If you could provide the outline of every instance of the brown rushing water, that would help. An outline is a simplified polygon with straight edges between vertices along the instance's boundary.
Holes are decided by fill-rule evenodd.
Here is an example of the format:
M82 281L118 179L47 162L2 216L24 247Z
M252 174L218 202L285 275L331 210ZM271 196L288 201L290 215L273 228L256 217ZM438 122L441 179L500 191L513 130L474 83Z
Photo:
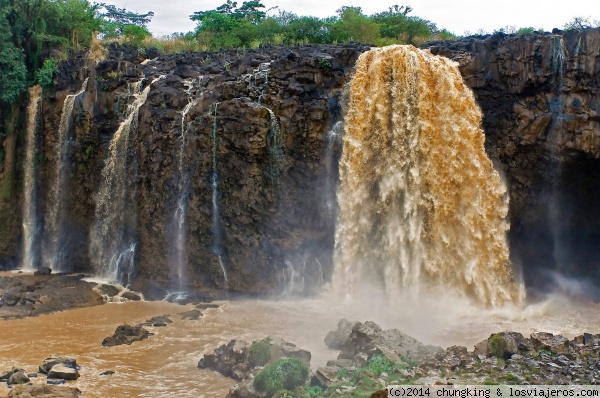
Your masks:
M335 358L337 352L327 349L322 342L326 333L335 327L340 318L377 321L384 328L397 327L424 342L442 345L462 344L470 348L493 332L512 330L528 333L535 331L547 331L571 337L585 331L598 333L600 306L592 303L575 303L559 297L521 309L506 307L499 309L482 309L459 299L436 297L432 299L400 299L376 303L345 301L325 294L321 298L300 300L227 302L217 309L206 310L204 317L197 321L181 320L178 314L194 307L160 302L132 302L73 310L28 319L0 321L0 370L20 365L30 372L35 371L44 358L53 354L74 356L81 367L79 380L67 384L80 388L86 397L110 398L115 397L223 397L235 382L213 371L197 369L197 362L203 354L236 337L250 341L272 335L281 337L311 351L313 355L312 368L324 365L327 359ZM150 317L169 313L175 322L163 328L150 328L156 335L128 346L102 347L100 341L113 333L118 324L142 322ZM116 371L113 376L98 376L104 370ZM7 394L6 386L0 386L0 396ZM45 377L40 377L38 382L45 382Z

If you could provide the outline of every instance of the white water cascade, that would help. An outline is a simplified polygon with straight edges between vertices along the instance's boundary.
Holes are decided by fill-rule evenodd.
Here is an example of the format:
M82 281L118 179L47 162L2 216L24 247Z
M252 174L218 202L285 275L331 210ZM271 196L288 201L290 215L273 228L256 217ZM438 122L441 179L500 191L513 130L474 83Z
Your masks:
M134 146L136 139L138 124L139 109L144 105L153 84L165 76L161 76L154 79L140 92L141 83L132 85L135 100L129 107L126 119L121 124L109 143L109 155L104 166L99 191L96 196L95 219L90 235L90 257L99 276L111 281L115 281L126 284L133 269L135 262L136 239L135 234L137 215L135 207L135 183L134 179L137 174L137 163Z
M86 78L82 85L81 89L76 93L71 95L67 95L63 104L61 118L58 131L58 139L55 150L54 177L53 183L49 191L49 198L44 227L44 237L42 246L43 250L43 265L55 271L65 271L62 261L62 255L61 251L63 234L62 217L64 195L67 188L67 181L68 151L70 144L69 133L71 129L72 121L72 115L76 99L85 92L89 78Z
M42 94L42 90L41 86L37 85L29 88L29 104L27 112L26 156L24 167L23 206L23 235L22 258L21 269L25 271L34 271L38 265L38 251L36 247L39 235L39 221L37 215L37 187L36 180L37 172L36 157L38 152L37 135Z
M187 281L185 272L188 260L186 244L187 240L187 211L189 192L189 180L190 176L185 163L185 151L188 145L187 133L189 125L187 119L187 115L192 108L200 101L194 97L194 82L192 79L186 92L190 98L188 103L181 112L181 119L179 141L179 146L177 160L177 198L176 207L172 217L173 233L170 238L170 255L169 262L172 276L176 279L176 287L180 295L186 290ZM202 77L199 77L198 83L202 82Z

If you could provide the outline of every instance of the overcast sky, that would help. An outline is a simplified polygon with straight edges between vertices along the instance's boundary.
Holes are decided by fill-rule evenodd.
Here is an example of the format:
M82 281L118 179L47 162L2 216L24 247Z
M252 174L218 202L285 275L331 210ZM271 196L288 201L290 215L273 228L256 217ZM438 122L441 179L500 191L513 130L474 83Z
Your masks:
M409 5L413 8L411 15L422 17L436 23L439 28L445 28L456 34L475 33L481 29L489 32L507 26L543 28L549 32L556 27L560 28L576 16L587 17L591 16L593 20L600 20L600 0L573 0L569 1L547 0L453 0L408 0L404 2L397 0L307 0L303 1L283 0L265 0L261 2L268 8L278 5L280 9L303 15L325 17L335 15L335 10L342 6L361 6L365 15L387 10L392 4ZM189 20L189 15L196 11L213 9L227 1L223 0L207 0L203 1L175 0L104 0L104 2L126 8L139 13L152 11L156 14L148 27L156 37L176 32L186 32L194 29L195 23ZM238 0L238 5L242 4L243 0Z

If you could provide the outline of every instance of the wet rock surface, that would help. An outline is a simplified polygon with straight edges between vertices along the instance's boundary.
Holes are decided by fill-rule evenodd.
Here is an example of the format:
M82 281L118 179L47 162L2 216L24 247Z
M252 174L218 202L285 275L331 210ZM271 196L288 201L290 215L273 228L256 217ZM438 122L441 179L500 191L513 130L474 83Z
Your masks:
M140 325L135 326L124 324L126 325L119 325L115 331L113 335L106 338L102 341L102 346L113 346L125 344L129 345L135 342L140 341L146 339L152 335L154 335Z
M79 377L77 361L73 358L62 356L53 355L46 358L39 366L39 373L28 373L23 369L19 367L14 367L10 370L6 371L0 371L0 382L6 382L8 387L11 389L7 397L37 397L64 398L77 397L81 394L79 390L75 388L65 387L56 387L56 385L65 384L65 380L77 380ZM46 379L41 379L41 375L46 375Z
M294 344L276 337L268 337L263 340L258 340L250 344L243 340L232 340L227 344L220 346L211 353L205 354L198 363L198 367L211 369L236 380L242 380L248 378L264 366L274 362L281 358L296 358L308 364L310 363L311 356L310 352L299 348Z
M338 358L327 361L327 366L316 369L311 375L305 386L291 393L301 396L310 388L323 397L348 396L366 396L389 385L406 384L507 384L522 385L535 384L565 385L569 384L590 385L600 384L600 374L598 358L600 354L600 336L587 333L570 340L562 336L539 332L525 338L521 333L507 331L493 334L470 350L466 347L452 346L445 349L430 346L425 356L422 348L415 351L414 347L428 347L406 335L402 336L404 341L411 341L412 351L397 345L397 331L389 334L372 322L356 322L342 352L352 352L363 360ZM253 379L261 370L263 366L252 366L249 356L249 344L241 340L233 340L203 357L199 363L199 367L212 369L240 382L230 389L228 397L261 397L265 395L255 390ZM397 351L381 350L383 334L388 337L387 347L395 347ZM339 325L348 325L347 320L342 320ZM255 343L273 340L269 338ZM379 349L373 349L375 345L379 344ZM413 355L412 359L403 354ZM365 344L356 342L370 341Z
M20 318L28 316L35 316L67 309L88 307L103 304L104 300L93 288L94 284L83 281L81 276L48 275L33 276L29 275L13 275L9 276L0 276L0 318Z
M12 389L9 393L7 397L36 398L36 397L51 398L76 398L81 396L81 391L77 388L58 386L43 386L34 385L30 386L19 386Z

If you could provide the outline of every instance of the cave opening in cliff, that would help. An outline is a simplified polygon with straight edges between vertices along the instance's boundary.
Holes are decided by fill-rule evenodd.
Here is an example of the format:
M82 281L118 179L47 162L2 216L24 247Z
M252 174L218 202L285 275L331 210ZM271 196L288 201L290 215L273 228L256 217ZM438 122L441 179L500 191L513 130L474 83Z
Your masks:
M539 196L545 196L546 206L545 219L528 227L518 228L511 233L511 243L513 255L522 266L526 285L533 297L556 291L573 296L583 296L600 300L600 211L600 163L597 159L580 157L562 162L551 181L546 180Z

